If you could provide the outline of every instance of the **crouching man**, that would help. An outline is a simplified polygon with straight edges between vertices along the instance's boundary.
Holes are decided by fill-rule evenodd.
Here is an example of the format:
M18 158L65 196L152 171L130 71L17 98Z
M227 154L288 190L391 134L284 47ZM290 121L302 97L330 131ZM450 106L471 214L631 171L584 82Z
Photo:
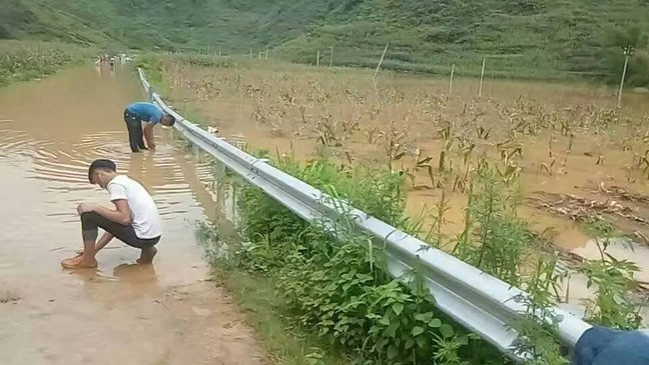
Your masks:
M91 184L96 184L109 192L111 202L116 206L115 210L91 203L83 203L78 206L77 210L81 218L81 225L84 248L82 253L74 257L66 259L61 262L62 266L66 268L93 268L97 266L95 255L115 237L130 246L141 249L140 258L136 261L141 264L151 263L157 252L155 245L159 242L162 233L160 216L154 200L144 187L139 183L125 175L117 174L115 164L112 160L98 159L91 164L88 171L88 177ZM105 232L98 241L98 228L102 228Z

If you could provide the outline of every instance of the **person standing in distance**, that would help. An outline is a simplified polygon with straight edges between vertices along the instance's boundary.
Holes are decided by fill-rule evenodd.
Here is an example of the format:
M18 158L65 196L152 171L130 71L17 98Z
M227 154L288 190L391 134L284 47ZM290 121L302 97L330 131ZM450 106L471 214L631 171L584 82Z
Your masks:
M136 102L128 106L124 111L124 119L126 123L128 131L130 148L134 152L139 152L140 150L155 149L155 145L153 133L153 127L159 123L166 126L173 126L175 122L175 118L171 115L163 112L157 105L149 102ZM144 138L146 139L148 147L144 145ZM143 127L142 122L146 122Z
M116 173L116 165L112 160L98 159L91 163L88 172L89 182L107 190L116 209L111 209L94 203L82 203L77 207L77 211L80 216L84 249L77 256L62 260L61 265L65 268L92 268L97 267L96 254L103 248L115 237L130 246L141 250L140 258L136 261L141 264L151 263L157 252L155 246L160 240L162 233L162 221L157 207L152 197L142 185L126 175ZM99 227L105 231L102 237L98 239Z

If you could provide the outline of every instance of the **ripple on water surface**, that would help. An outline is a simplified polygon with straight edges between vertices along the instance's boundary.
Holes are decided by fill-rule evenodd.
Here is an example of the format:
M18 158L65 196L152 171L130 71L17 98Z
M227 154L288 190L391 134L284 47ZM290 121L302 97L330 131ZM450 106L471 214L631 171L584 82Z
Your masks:
M179 161L187 162L172 145L160 144L154 153L147 151L137 154L130 153L125 131L104 131L85 134L75 141L40 140L21 128L19 123L9 121L0 124L0 158L6 163L15 163L27 172L25 178L45 182L45 189L48 193L48 199L43 200L43 205L48 207L47 217L58 218L61 223L77 221L78 217L73 209L74 205L87 199L106 200L107 196L96 187L89 184L87 176L87 170L90 163L96 158L108 158L116 163L119 172L124 173L139 181L152 193L163 217L187 213L188 208L198 205L193 200L192 186L188 183L182 168L177 165ZM196 176L206 179L208 165L200 164L197 169L193 166Z

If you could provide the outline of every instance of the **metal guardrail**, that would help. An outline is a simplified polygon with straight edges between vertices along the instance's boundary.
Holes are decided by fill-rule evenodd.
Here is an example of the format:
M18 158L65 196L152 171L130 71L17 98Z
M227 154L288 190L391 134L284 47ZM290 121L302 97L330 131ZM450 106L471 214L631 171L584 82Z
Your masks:
M340 201L335 201L324 193L270 165L268 160L256 158L198 127L170 108L151 88L142 69L138 69L140 81L149 95L163 110L176 118L175 128L200 149L211 155L248 182L258 188L307 221L323 223L332 227L342 214L347 214L359 229L373 236L385 245L389 272L393 277L402 278L416 267L424 279L424 284L435 299L437 307L461 325L480 336L503 352L513 357L512 349L519 335L511 326L526 312L526 304L520 299L529 296L524 292L430 245ZM555 318L559 318L558 331L560 341L571 349L590 325L558 307L553 309Z

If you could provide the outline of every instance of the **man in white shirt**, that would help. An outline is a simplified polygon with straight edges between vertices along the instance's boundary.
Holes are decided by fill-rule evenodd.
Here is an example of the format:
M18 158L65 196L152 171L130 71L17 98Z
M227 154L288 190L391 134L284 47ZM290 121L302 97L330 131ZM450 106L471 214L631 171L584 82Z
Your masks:
M158 210L152 197L142 185L125 175L117 174L115 164L112 160L98 159L89 166L88 177L91 184L97 184L109 192L112 203L116 206L116 211L93 203L81 203L77 209L81 219L84 248L83 253L71 258L65 259L61 263L64 268L97 268L96 253L104 247L115 237L133 247L141 249L141 254L137 262L141 264L151 263L157 252L155 246L159 241L162 233L161 222ZM98 241L98 228L102 228L105 232Z

